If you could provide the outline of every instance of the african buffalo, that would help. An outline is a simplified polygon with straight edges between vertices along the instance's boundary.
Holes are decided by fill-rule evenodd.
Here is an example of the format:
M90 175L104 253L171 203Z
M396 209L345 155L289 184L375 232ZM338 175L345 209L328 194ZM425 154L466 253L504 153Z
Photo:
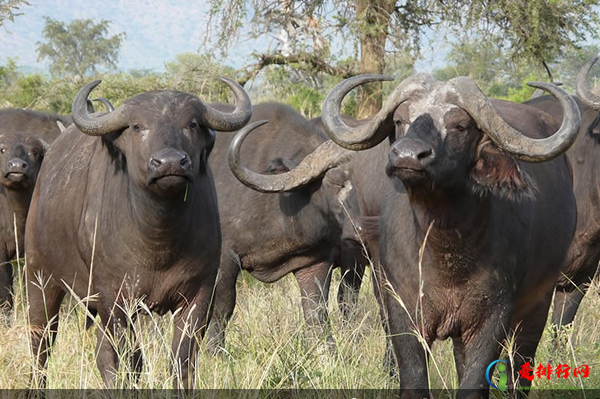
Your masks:
M599 57L594 57L580 70L577 81L578 104L581 115L581 125L578 138L573 146L566 154L573 170L573 187L577 203L577 227L568 254L564 269L558 279L553 307L552 321L559 329L572 322L579 306L597 270L600 259L600 193L597 188L600 183L600 159L599 155L600 131L600 98L591 93L586 82L587 75ZM562 116L561 105L551 96L543 96L524 103L544 111L560 120Z
M362 260L362 248L353 244L356 237L346 212L352 212L351 187L344 164L332 167L310 183L287 193L285 186L286 172L326 140L327 136L312 123L286 105L275 103L266 103L255 106L251 122L268 118L269 123L257 129L253 139L244 146L240 156L245 166L240 166L239 158L232 169L218 159L225 157L231 142L240 143L233 133L218 133L211 164L219 202L223 241L218 281L216 286L214 313L208 333L210 346L213 352L223 345L225 326L235 307L237 278L241 270L245 270L262 282L275 282L288 273L293 273L300 287L305 320L308 324L323 328L327 323L327 304L332 262L346 267L348 275L343 277L351 284L356 282L350 273L355 271L355 259ZM355 299L343 287L341 293L348 300ZM260 173L248 172L247 167Z
M323 104L323 122L332 140L349 150L366 150L389 138L391 145L386 157L380 146L372 156L387 158L385 171L391 180L382 189L359 192L362 187L357 183L357 195L379 205L379 223L375 227L379 242L376 260L380 265L380 277L387 285L382 298L387 310L388 326L399 368L400 379L405 396L428 397L427 350L436 339L452 338L459 381L460 397L489 397L489 388L484 370L501 355L501 342L515 334L514 373L533 358L544 327L554 285L574 231L576 218L570 171L565 157L559 157L575 141L580 117L576 103L557 86L536 83L559 99L565 112L563 123L559 129L551 117L534 108L501 100L489 100L469 78L457 78L441 83L426 73L404 80L389 97L381 110L369 123L357 128L348 127L339 116L340 103L351 89L366 82L387 79L370 75L349 79L335 87ZM521 385L528 387L530 380L521 378Z
M127 327L131 320L126 310L142 300L150 310L160 314L175 312L175 326L172 350L175 386L193 387L196 337L202 337L210 316L211 299L219 261L221 238L216 195L208 160L215 138L214 130L230 131L240 129L251 117L252 107L246 92L232 80L221 78L234 92L237 104L234 112L226 113L216 110L192 95L171 90L142 93L129 99L114 111L103 115L90 115L86 107L86 98L99 81L90 82L75 97L72 109L74 124L58 137L46 155L33 196L26 226L27 289L30 303L31 345L40 368L45 368L48 350L57 330L59 307L67 291L85 299L88 307L98 312L103 328L98 328L97 364L106 387L115 387L119 357L113 344L120 348L126 339L135 340L134 332ZM141 364L140 353L134 346L124 358L131 363L131 370L140 370ZM45 378L36 373L38 384L45 385Z
M50 114L26 109L12 108L0 110L0 134L18 132L30 132L50 143L59 136L62 130L59 126L67 127L73 123L71 115L62 115Z
M349 150L369 150L352 161L354 167L351 176L363 215L370 216L372 234L379 237L373 253L378 279L385 281L382 299L387 312L388 326L398 364L403 397L429 397L426 359L429 346L437 339L452 338L459 381L459 397L489 397L485 369L501 355L502 341L516 333L515 372L532 360L545 323L553 288L575 228L576 212L568 164L562 154L575 140L580 116L575 102L559 88L543 83L534 84L558 97L566 110L563 123L559 129L550 116L531 107L500 100L489 100L469 78L457 78L442 83L425 73L404 80L389 97L380 112L367 123L355 128L347 126L339 116L341 101L351 89L363 83L387 79L376 75L359 76L345 81L334 88L322 105L323 122L332 140L344 147L327 159L314 153L305 158L326 166ZM306 165L301 164L289 174L292 181L296 170L304 177ZM529 385L529 380L521 379L521 385Z
M11 262L20 250L22 255L24 230L28 210L38 173L48 145L44 140L37 138L34 134L19 132L5 132L0 135L0 309L5 316L12 307L13 301L12 287L13 283L13 271Z

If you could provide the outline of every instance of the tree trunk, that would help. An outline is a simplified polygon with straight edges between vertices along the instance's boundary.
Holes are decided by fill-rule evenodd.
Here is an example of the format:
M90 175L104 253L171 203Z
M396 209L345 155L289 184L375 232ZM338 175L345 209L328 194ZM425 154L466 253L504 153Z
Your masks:
M396 0L357 0L357 14L359 22L361 51L360 70L360 74L383 74L385 65L385 46L390 16L395 4ZM382 86L380 82L360 86L358 90L356 116L361 119L372 116L381 108L382 102Z

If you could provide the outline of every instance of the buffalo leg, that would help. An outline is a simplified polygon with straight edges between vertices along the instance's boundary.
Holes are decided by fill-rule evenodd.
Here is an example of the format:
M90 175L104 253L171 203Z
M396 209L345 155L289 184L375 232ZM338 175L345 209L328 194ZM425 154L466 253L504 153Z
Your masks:
M374 295L379 305L379 310L380 320L386 336L386 345L384 354L383 365L384 370L386 370L390 376L395 377L397 376L397 366L391 339L387 313L387 306L385 302L384 287L384 273L378 262L373 260L372 278Z
M414 327L409 316L397 300L386 293L385 301L387 306L388 322L390 337L398 365L398 375L400 379L401 398L428 398L429 394L427 360L427 348L422 345L430 346L431 342L427 340L423 343L415 334Z
M203 286L193 302L190 302L182 311L178 313L175 319L174 332L172 344L173 366L172 374L175 375L174 388L179 389L183 387L186 391L194 388L195 368L195 356L198 350L198 343L204 335L207 326L210 320L213 291L213 284Z
M13 268L12 264L5 259L1 259L0 262L0 316L8 317L13 306Z
M335 348L335 342L331 334L328 315L328 298L332 267L329 262L321 262L305 268L294 271L294 275L299 285L302 297L301 299L305 321L307 325L317 327L319 335L326 337L327 343L330 348Z
M233 313L236 302L236 284L240 269L237 263L233 261L222 262L220 270L215 288L213 304L213 312L207 333L207 348L210 354L214 354L218 353L220 349L224 348L225 340L225 331L227 324Z
M456 398L488 398L490 386L487 382L486 376L486 372L488 365L499 358L501 350L500 344L505 338L505 333L508 329L508 320L502 320L501 314L496 314L491 317L489 317L478 327L478 331L468 334L470 338L464 341L464 337L453 337L454 355L459 382L459 389Z
M32 273L28 273L27 288L27 293L29 301L30 343L37 367L34 370L32 375L31 388L38 388L43 389L46 385L46 370L49 353L56 336L58 330L60 305L66 293L51 281L38 281Z
M517 328L515 342L516 351L513 370L514 378L518 378L521 386L527 389L531 386L531 381L525 378L519 378L519 372L526 363L530 364L531 369L535 369L534 358L538 345L543 333L550 305L552 292L544 298L526 314L524 315L522 319L515 324Z
M587 285L582 285L571 292L567 292L560 290L556 290L553 306L552 324L559 330L563 327L572 323L574 319L579 306L584 297L585 293L587 289Z
M102 323L102 328L98 328L97 332L96 359L97 365L105 385L108 389L114 389L118 387L117 374L119 367L120 359L125 359L129 362L128 377L127 385L132 385L138 378L142 368L143 362L141 354L134 331L128 324L126 315L115 305L112 311L107 311L103 306L98 310Z
M336 266L339 266L341 270L341 280L337 295L339 308L344 320L349 321L350 317L357 307L359 293L365 270L366 265L368 261L364 255L362 247L357 244L351 243L342 243L339 247L339 252L336 258Z

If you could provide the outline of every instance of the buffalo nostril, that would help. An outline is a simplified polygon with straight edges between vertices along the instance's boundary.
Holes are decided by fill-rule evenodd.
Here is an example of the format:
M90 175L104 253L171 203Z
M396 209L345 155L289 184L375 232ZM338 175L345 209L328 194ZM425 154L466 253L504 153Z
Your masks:
M417 155L418 160L420 161L426 158L431 156L433 154L433 150L431 149L429 149L422 152Z
M160 160L153 157L152 157L150 161L150 164L154 167L158 168L162 163Z
M182 159L181 158L180 164L183 168L185 166L189 163L189 159L186 154Z

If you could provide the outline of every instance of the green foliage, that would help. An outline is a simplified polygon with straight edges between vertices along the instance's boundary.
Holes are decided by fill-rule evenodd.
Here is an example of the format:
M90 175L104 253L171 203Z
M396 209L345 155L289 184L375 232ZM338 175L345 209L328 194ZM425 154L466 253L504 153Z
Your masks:
M540 64L553 59L560 55L566 48L573 47L575 43L583 41L589 37L597 37L597 31L600 20L598 13L594 8L600 4L600 0L488 0L467 2L457 1L446 2L449 20L453 22L456 32L460 35L468 36L474 33L479 33L500 45L508 45L511 50L511 58Z
M515 102L523 102L530 99L536 89L530 86L526 85L527 82L536 81L540 81L539 77L534 74L532 74L522 79L520 87L507 87L507 91L506 95L489 95L492 97L503 99Z
M166 72L165 77L167 86L173 89L194 94L201 98L210 98L211 101L224 102L231 98L231 90L218 79L220 77L234 78L234 69L216 62L211 56L203 54L184 53L176 56L175 61L165 64Z
M44 79L42 75L38 74L32 74L19 77L14 84L15 90L13 98L13 101L16 107L27 108L33 107L42 94Z
M568 48L559 54L551 66L555 71L556 80L563 82L566 88L574 88L575 86L576 78L580 68L594 56L600 53L600 46L593 44L595 45L585 45L578 48ZM597 70L596 65L592 71Z
M529 99L535 90L524 83L530 81L548 81L544 69L527 64L515 61L495 43L475 36L467 41L455 44L447 56L448 63L446 67L434 70L432 75L441 80L447 80L459 76L467 76L474 80L483 92L490 97L508 99L514 101L523 101Z
M220 76L232 77L233 69L214 62L210 57L196 54L180 54L176 60L167 64L165 73L154 73L142 70L114 73L97 74L87 77L84 82L79 77L65 76L46 77L38 74L28 75L19 72L14 60L9 59L5 66L0 66L0 104L4 107L24 107L64 114L70 113L73 99L85 82L101 78L102 82L93 92L94 96L108 98L116 107L132 96L147 91L171 89L192 93L209 102L229 102L233 97L229 88L216 78Z
M46 16L44 17L46 22L42 34L46 42L37 42L38 60L47 58L51 61L50 72L55 76L65 76L74 75L82 80L84 76L97 73L97 67L116 68L120 47L125 37L125 33L120 33L107 38L110 21L102 20L97 23L90 19L73 20L69 25Z

